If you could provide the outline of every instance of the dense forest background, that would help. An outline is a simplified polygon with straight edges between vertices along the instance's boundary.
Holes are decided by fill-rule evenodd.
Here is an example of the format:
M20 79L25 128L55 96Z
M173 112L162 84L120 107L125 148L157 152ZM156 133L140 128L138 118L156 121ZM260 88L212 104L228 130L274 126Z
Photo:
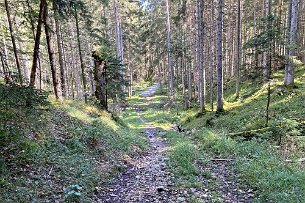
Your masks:
M119 93L132 95L132 84L141 80L150 81L168 81L170 100L174 100L174 93L181 92L185 98L185 106L189 107L194 98L199 102L203 113L208 100L212 105L217 93L218 110L222 111L223 83L232 80L236 80L236 99L240 96L240 82L250 78L261 77L262 81L269 82L272 72L285 67L285 85L294 85L293 70L295 59L304 62L304 1L287 1L283 0L269 1L200 1L192 2L180 0L171 2L163 1L75 1L61 0L49 2L28 1L2 1L1 32L1 76L8 82L12 82L54 92L56 98L70 98L88 101L88 97L99 95L98 99L105 100L108 95L110 99L116 100L125 96ZM106 81L99 81L100 76ZM108 89L107 95L103 89Z

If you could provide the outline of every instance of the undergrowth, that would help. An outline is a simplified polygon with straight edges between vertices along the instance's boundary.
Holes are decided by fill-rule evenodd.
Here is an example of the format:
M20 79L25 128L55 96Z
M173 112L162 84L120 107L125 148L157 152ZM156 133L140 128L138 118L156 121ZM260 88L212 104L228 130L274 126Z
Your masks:
M304 129L305 101L305 67L296 67L296 89L287 88L282 85L283 77L283 71L275 72L271 84L272 91L271 95L270 120L268 127L266 128L267 85L260 83L256 80L248 80L241 83L241 96L237 101L234 92L234 81L226 84L225 99L225 113L220 115L210 111L208 103L208 110L204 115L198 116L196 107L186 111L182 108L181 95L176 97L177 108L172 110L163 107L167 99L164 95L158 95L151 98L155 103L145 107L144 118L163 129L169 131L165 136L169 139L171 149L169 153L169 165L176 178L178 186L189 187L201 187L197 176L209 174L209 171L200 171L199 166L201 162L206 163L215 157L232 160L230 164L231 169L244 184L255 192L254 202L303 202L305 191L305 179L304 166L296 161L299 158L304 158L305 148ZM250 131L267 128L250 139L239 137L233 139L226 135L239 132ZM187 129L181 133L172 131L173 124ZM212 181L211 185L218 184ZM143 105L148 105L145 101ZM292 160L287 163L287 159Z
M67 101L63 103L58 103L51 98L47 99L47 93L23 87L1 85L0 116L1 153L0 166L0 190L1 202L94 202L97 194L102 193L114 176L124 170L123 155L131 156L140 153L147 148L146 140L131 129L114 121L113 116L95 106L73 101Z

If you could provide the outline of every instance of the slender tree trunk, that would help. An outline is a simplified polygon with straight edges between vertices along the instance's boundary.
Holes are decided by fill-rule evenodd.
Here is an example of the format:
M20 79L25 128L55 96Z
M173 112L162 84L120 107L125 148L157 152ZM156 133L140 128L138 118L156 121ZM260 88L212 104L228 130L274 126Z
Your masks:
M293 85L294 83L294 66L295 66L293 61L296 56L297 36L298 27L297 23L298 15L298 8L299 0L291 0L290 5L291 3L291 18L290 16L291 21L290 25L289 42L290 46L292 46L293 47L289 49L288 54L288 63L285 68L285 75L284 84L288 86L289 85Z
M204 1L202 0L197 0L197 7L198 15L197 13L198 27L198 54L199 74L199 95L200 109L200 113L204 113L205 111L205 99L206 95L205 90L205 76L204 57Z
M47 45L49 57L51 70L53 84L54 92L56 99L59 99L58 87L58 83L56 70L55 61L55 57L53 44L54 44L52 36L52 32L51 28L52 28L50 20L48 13L48 8L47 3L44 8L44 16L45 30Z
M82 76L83 83L83 87L85 102L85 103L89 102L87 100L87 82L85 72L85 67L83 59L81 43L80 36L79 23L78 14L76 8L75 9L75 17L76 23L77 37L79 53L80 61Z
M36 32L35 42L33 56L33 60L31 72L30 81L30 86L33 87L35 86L36 73L37 69L39 54L39 50L41 34L43 19L46 4L46 0L41 0L40 3L40 9L38 18L38 22Z
M66 98L66 88L65 73L63 57L62 49L63 50L61 43L62 39L61 38L60 28L59 15L57 6L54 0L53 2L53 7L54 13L55 23L57 42L58 53L59 59L60 75L61 83L61 87L62 97L65 98Z
M269 69L270 65L268 64L270 60L270 54L271 54L268 47L268 50L265 50L263 54L263 72L264 80L266 83L269 79L271 74L271 70ZM271 0L265 0L265 14L266 16L270 16L271 14ZM269 26L270 24L268 19L268 23L266 25L265 30L269 29Z
M5 7L7 16L7 21L8 19L10 33L11 39L13 45L13 49L16 63L18 74L18 78L21 85L23 84L23 81L21 67L20 65L18 56L16 43L14 34L12 22L9 9L8 0L5 0L4 3L5 3Z
M222 57L222 31L223 25L222 27L223 20L222 16L223 4L223 0L218 0L218 9L217 28L217 112L220 112L224 111L223 104L223 76Z
M187 83L188 89L187 100L187 104L186 108L190 108L191 104L192 96L192 61L191 59L187 59ZM186 36L186 45L189 49L190 45L190 33L191 35L190 29L190 25L189 20L190 22L190 17L187 18L187 22L186 29L187 27ZM187 51L190 52L190 51L191 50Z
M236 74L236 96L237 100L239 98L240 86L240 75L241 57L241 33L241 22L242 24L241 17L241 0L238 0L238 9L237 22L238 20L237 27L237 57L236 55L237 59Z
M116 0L114 2L115 19L116 23L115 31L116 29L116 44L117 52L117 56L120 61L121 64L123 64L123 57L122 44L121 40L122 40L121 32L120 17L119 19L118 6Z
M174 68L172 63L171 44L171 32L170 15L169 4L169 0L165 0L166 6L166 10L167 28L167 47L168 57L169 75L169 106L172 106L174 102Z

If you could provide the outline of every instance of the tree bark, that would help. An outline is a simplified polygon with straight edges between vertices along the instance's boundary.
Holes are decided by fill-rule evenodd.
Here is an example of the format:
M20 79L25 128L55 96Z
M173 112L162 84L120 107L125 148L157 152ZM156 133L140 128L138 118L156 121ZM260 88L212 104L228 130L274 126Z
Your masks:
M171 44L171 32L170 15L169 4L169 0L165 0L166 6L166 10L167 28L167 54L169 70L169 76L168 80L169 86L169 106L172 106L174 103L174 68L172 63Z
M242 24L241 17L241 0L238 0L238 11L237 22L238 20L237 27L237 57L236 74L236 96L237 100L239 98L240 88L240 75L241 57L241 43L242 45L241 38L241 22Z
M66 88L65 71L63 57L63 51L62 53L63 48L61 44L62 39L61 37L60 28L59 15L58 8L54 0L53 2L53 6L55 22L55 26L57 41L58 54L59 58L60 75L61 83L61 87L62 97L65 98L66 98Z
M44 14L46 5L46 0L41 0L40 3L40 9L38 18L38 22L36 32L35 42L33 56L33 60L31 72L30 79L30 86L33 87L35 86L36 73L37 69L39 54L39 50L41 34L43 19Z
M48 7L46 2L44 9L44 15L45 31L47 44L48 52L50 63L52 78L54 92L56 99L59 99L58 88L58 83L56 70L55 61L55 57L53 45L54 44L53 41L52 35L51 24L50 19L48 13Z
M5 0L4 3L5 3L5 7L7 16L7 21L8 19L10 33L11 39L13 45L13 49L16 63L18 74L18 78L21 85L23 84L23 81L21 68L18 56L16 43L14 34L12 22L9 9L8 0Z
M218 0L218 9L217 28L217 112L221 112L224 111L223 104L223 76L222 57L222 31L223 25L222 27L223 20L222 16L223 8L223 0Z
M290 5L291 3L291 18L289 38L289 45L293 47L289 49L288 54L288 63L285 68L285 76L284 83L286 86L295 84L294 83L294 66L295 66L293 61L296 56L297 36L298 27L297 23L298 15L298 8L299 0L291 0Z
M205 102L206 92L205 72L204 61L204 1L202 0L197 0L197 7L198 15L197 13L198 27L198 55L199 75L199 95L200 109L200 113L204 113L205 111L205 106L206 100Z
M82 76L83 83L83 87L85 102L85 103L89 102L87 100L87 82L85 72L85 66L84 64L82 52L81 45L80 35L79 24L78 14L76 8L75 9L75 17L76 23L77 37L79 53L80 61Z

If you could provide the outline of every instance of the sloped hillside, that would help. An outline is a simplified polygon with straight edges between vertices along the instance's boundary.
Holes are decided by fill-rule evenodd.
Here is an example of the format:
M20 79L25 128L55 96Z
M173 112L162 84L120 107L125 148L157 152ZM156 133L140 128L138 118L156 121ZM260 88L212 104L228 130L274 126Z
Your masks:
M117 118L93 105L89 105L75 101L66 101L62 103L57 103L45 93L27 88L14 86L0 85L0 127L1 145L0 174L0 194L2 202L57 202L70 201L93 202L103 190L111 180L113 176L124 169L122 161L124 155L135 155L146 148L146 140L132 131Z

